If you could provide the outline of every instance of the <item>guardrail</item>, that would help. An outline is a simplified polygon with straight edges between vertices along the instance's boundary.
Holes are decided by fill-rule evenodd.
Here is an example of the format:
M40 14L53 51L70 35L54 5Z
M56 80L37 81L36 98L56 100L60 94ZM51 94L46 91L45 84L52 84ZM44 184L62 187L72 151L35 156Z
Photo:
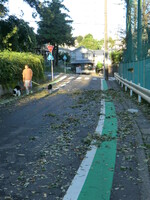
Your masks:
M120 82L122 87L125 86L125 90L126 92L129 87L130 91L130 96L132 96L132 92L136 92L134 93L138 94L138 102L141 102L141 98L142 98L148 102L150 103L150 90L143 88L145 87L141 87L141 86L136 84L131 81L129 81L121 77L120 77L118 73L114 73L114 76L117 81L119 81L119 84Z

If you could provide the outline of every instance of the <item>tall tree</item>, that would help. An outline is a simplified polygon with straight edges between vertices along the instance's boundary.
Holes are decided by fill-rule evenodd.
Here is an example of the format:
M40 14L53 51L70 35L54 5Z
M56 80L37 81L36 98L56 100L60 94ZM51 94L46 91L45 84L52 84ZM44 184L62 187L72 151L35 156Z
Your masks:
M104 40L102 39L103 40L98 40L94 39L93 35L92 34L88 34L84 36L85 37L79 36L77 38L78 46L83 46L89 49L94 50L102 49L102 48L104 44Z
M5 4L5 3L9 1L7 0L1 0L0 3L0 18L6 17L4 16L7 14L8 10Z
M53 45L54 45L55 49L56 60L56 64L57 66L58 56L58 46L63 44L72 45L74 42L74 40L72 36L72 25L71 27L72 20L69 20L69 16L65 13L62 12L62 10L68 11L65 6L64 6L60 0L53 0L49 3L47 2L42 5L40 9L40 13L41 21L38 23L39 27L37 32L38 34L38 39L39 43L44 44L49 43Z
M7 20L1 20L0 23L0 49L2 50L6 49L16 51L29 51L33 52L35 51L36 43L36 35L33 30L33 28L29 27L28 23L23 20L19 19L18 18L14 16L10 16Z
M83 39L83 35L82 37L81 35L76 38L76 39L78 43L81 43Z

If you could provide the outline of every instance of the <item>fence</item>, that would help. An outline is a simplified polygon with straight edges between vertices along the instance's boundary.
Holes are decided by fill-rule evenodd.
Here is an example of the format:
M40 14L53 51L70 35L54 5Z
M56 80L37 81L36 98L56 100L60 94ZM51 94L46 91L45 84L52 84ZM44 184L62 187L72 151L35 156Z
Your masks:
M119 75L123 78L129 80L127 81L132 81L132 82L145 88L150 90L150 58L148 59L147 59L140 61L128 63L121 63L119 67Z

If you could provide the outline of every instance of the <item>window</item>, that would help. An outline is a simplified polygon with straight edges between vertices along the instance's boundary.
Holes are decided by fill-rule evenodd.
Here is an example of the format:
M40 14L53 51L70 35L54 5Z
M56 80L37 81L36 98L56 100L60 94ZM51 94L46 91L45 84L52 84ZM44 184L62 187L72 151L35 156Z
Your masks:
M75 57L75 53L72 53L71 58L73 60L75 60L76 56Z
M87 53L83 53L82 56L83 59L87 59L88 58L88 54Z

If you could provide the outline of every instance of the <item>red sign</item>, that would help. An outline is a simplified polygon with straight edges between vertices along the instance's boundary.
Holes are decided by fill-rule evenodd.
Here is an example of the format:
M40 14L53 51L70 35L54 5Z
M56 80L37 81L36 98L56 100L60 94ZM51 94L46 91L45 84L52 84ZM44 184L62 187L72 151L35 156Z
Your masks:
M47 46L47 47L50 52L52 53L54 46L50 45Z

